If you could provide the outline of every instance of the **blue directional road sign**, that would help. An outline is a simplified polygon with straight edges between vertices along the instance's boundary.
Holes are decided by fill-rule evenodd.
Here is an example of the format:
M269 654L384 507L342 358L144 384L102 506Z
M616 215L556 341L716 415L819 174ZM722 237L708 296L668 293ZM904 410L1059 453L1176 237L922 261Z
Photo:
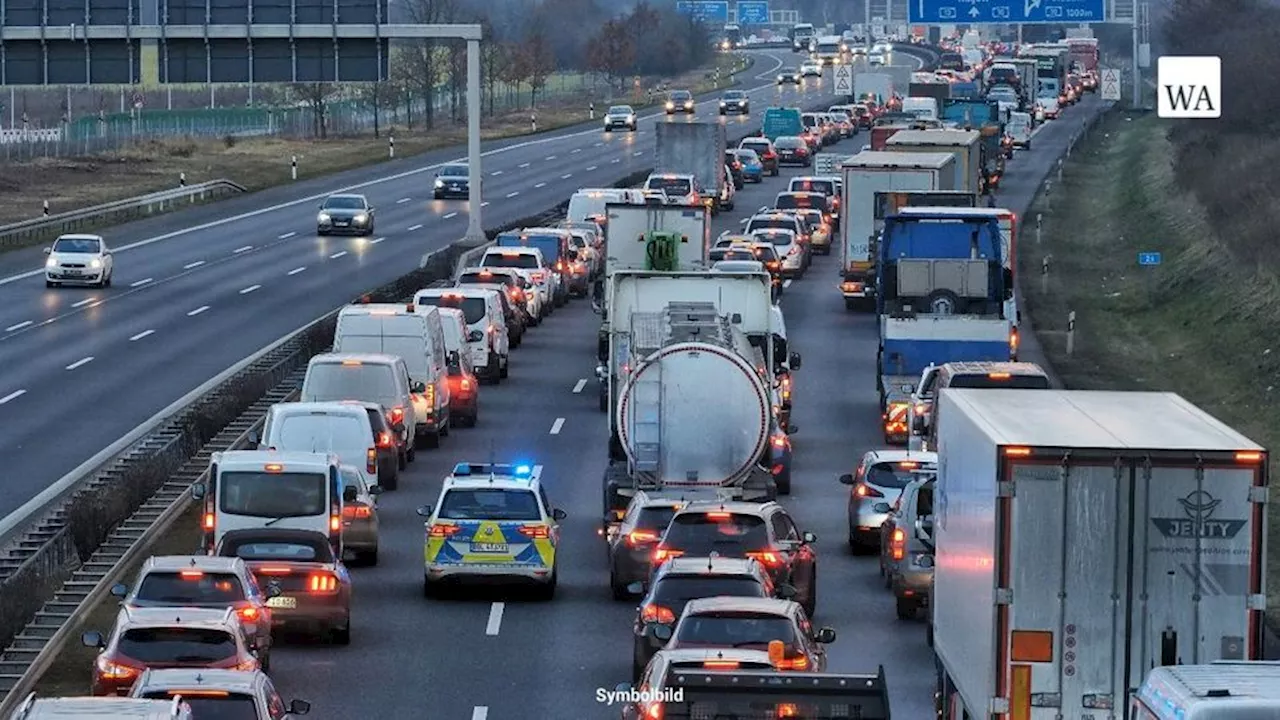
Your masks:
M692 16L695 21L716 24L724 24L729 23L728 0L681 0L675 4L678 12Z
M1137 256L1138 264L1142 266L1156 266L1161 264L1162 260L1162 253L1158 252L1140 252Z
M751 0L738 0L736 7L738 25L767 25L770 21L769 3L765 1Z
M1054 23L1105 23L1105 0L908 0L909 22L913 24L959 24Z

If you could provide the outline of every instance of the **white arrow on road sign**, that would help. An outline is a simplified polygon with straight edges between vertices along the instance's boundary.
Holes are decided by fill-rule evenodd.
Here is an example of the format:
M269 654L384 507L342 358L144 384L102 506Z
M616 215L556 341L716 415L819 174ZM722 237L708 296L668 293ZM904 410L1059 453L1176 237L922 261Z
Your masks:
M975 4L971 9L968 14L972 17L977 17L980 15L980 11L977 8Z
M834 78L834 93L838 95L853 95L852 69L850 65L840 65L835 67Z
M1042 0L1025 0L1024 7L1024 17L1030 17L1033 10L1040 6Z
M1121 98L1120 73L1118 69L1110 68L1103 68L1100 74L1100 93L1102 101L1113 101L1118 102Z

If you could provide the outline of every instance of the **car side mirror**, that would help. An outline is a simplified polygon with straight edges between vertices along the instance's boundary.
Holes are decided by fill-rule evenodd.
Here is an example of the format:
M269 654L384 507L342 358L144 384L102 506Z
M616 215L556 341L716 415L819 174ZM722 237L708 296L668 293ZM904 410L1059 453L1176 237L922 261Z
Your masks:
M419 394L425 393L427 388L425 383L421 381L417 381L412 383L410 389L412 393Z
M798 592L795 587L787 584L781 584L775 590L775 594L778 598L786 600L791 600L798 596Z
M799 352L791 352L789 356L789 365L792 370L798 370L802 365L802 358Z
M369 487L368 490L369 494L373 496L377 496L383 494L384 490L382 486L376 484Z
M429 518L432 514L433 506L428 504L420 506L416 509L416 514L422 517Z
M309 702L297 699L292 699L288 707L288 713L291 715L306 715L310 713L311 705Z
M626 590L633 595L640 595L644 593L645 589L644 584L638 581L630 583L626 586Z
M670 625L658 624L652 630L653 636L660 641L667 642L673 637L673 630Z
M837 480L840 484L853 486L855 483L854 476L850 473L846 473L838 476Z
M283 592L282 588L274 582L268 584L264 591L267 598L274 598L280 596Z
M829 644L834 642L836 638L836 631L829 627L823 627L816 632L814 637L815 641L821 644Z
M110 589L110 595L120 598L123 598L127 596L128 590L127 586L122 583L115 583Z
M106 644L102 635L100 632L91 630L83 633L81 637L82 644L86 647L93 648L100 650L105 649Z
M799 430L798 426L793 424L788 427L787 430L788 435L792 435L797 434Z
M203 482L196 482L191 487L191 495L194 500L202 500L206 496L207 488Z
M467 338L469 342L478 342L484 340L484 333L479 330L473 330L468 333Z
M259 433L255 430L250 430L246 436L246 441L249 449L257 449L260 444L261 440Z
M47 255L51 254L52 250L51 247L46 247L43 249L43 253Z
M343 488L342 499L344 503L352 503L357 501L357 489L353 486L347 486Z
M801 533L802 542L805 544L813 544L817 542L817 537L814 533L807 531Z
M563 521L567 517L567 513L562 509L558 508L554 508L551 514L552 518L557 521Z

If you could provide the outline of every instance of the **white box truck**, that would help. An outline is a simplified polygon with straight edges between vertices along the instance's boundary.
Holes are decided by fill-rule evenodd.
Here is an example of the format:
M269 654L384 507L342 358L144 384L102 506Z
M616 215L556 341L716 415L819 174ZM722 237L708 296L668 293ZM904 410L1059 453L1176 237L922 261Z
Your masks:
M908 531L929 534L936 548L931 637L936 656L942 719L985 718L1044 720L1099 718L1131 720L1127 700L1154 666L1261 658L1265 596L1263 567L1268 451L1173 393L949 388L940 392L938 412L938 471L934 518Z
M927 130L901 130L888 139L885 150L891 152L910 152L930 154L951 153L956 156L954 184L947 189L976 193L980 192L982 185L981 132L974 130L931 129Z
M949 152L928 154L892 152L864 151L843 162L842 234L841 292L847 309L873 309L875 281L876 194L888 192L918 192L954 190L954 155Z

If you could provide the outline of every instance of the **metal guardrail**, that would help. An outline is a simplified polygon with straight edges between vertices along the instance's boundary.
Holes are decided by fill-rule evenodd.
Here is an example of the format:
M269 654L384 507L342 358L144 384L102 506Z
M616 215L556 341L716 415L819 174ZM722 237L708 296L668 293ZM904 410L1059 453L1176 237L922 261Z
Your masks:
M222 194L247 192L247 188L227 179L217 179L206 182L174 188L85 208L0 226L0 248L24 245L36 240L79 229L117 222L123 219L167 212L182 203L193 204L202 202Z

